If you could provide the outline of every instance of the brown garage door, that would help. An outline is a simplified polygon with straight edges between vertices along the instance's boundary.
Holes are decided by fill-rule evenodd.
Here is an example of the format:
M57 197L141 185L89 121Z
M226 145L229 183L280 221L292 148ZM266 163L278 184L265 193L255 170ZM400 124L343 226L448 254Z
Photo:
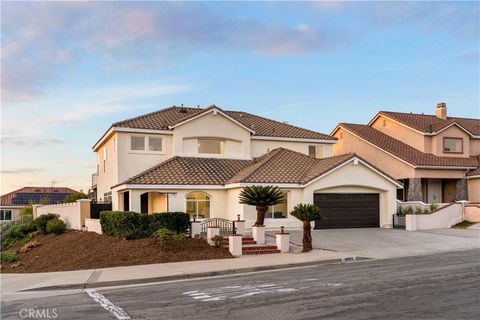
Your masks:
M363 194L329 193L322 193L320 194L314 194L314 204L320 208L323 218L315 222L315 229L346 228L356 228L379 227L379 194L372 194L368 193Z

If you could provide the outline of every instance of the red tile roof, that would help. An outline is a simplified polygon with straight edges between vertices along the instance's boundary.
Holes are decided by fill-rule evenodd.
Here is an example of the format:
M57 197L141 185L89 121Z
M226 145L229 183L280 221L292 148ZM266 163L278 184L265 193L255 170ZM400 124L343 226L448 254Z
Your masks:
M154 167L143 172L120 184L183 185L221 185L237 183L253 183L304 184L354 157L356 154L348 154L319 159L283 148L277 148L261 157L250 160L242 160L186 157L174 157L161 163Z
M455 123L461 126L471 134L476 136L480 136L480 119L452 117L449 117L445 120L439 118L434 115L407 113L384 111L380 111L379 114L397 121L412 128L425 133L434 133L444 128L453 123Z
M169 127L191 118L205 111L210 108L216 108L223 112L230 117L244 126L255 132L254 136L282 137L289 138L319 139L326 140L336 140L331 136L270 119L244 112L236 111L227 111L215 106L211 106L208 108L199 108L179 107L173 106L171 107L112 124L112 127L118 127L161 130L170 130Z
M22 193L43 194L59 194L64 193L66 194L76 192L78 192L74 190L66 187L24 187L14 191L1 196L0 199L0 206L22 206L14 203L12 201L18 193Z
M340 123L339 126L351 132L361 138L369 142L383 150L399 158L412 165L417 166L448 167L471 168L477 168L480 164L478 157L454 157L436 156L432 154L422 152L371 127L367 125L356 124Z
M480 176L480 167L474 170L469 171L466 175L469 176Z

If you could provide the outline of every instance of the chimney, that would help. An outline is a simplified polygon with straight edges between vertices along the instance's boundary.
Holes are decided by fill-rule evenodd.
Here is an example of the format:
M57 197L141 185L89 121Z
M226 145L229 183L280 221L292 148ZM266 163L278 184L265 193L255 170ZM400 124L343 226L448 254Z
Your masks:
M436 112L436 117L440 118L441 119L446 120L447 118L447 110L446 103L442 102L438 102L440 103L437 103Z

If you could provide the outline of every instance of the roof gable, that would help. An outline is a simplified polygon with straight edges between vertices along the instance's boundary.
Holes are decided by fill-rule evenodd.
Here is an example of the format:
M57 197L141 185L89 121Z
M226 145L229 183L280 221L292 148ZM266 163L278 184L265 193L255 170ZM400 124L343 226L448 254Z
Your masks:
M113 123L111 127L158 130L172 130L171 127L200 115L206 111L216 108L224 115L235 121L252 132L254 136L278 137L289 138L310 139L335 141L336 139L328 135L288 124L245 112L224 110L216 106L211 106L208 108L196 108L172 106L168 108L160 110L133 118Z
M463 118L455 117L449 117L445 120L439 118L434 115L407 113L385 111L381 111L369 122L368 126L374 123L380 116L384 116L405 126L425 134L436 134L441 132L452 125L455 125L467 133L472 136L480 136L480 119Z
M459 169L468 168L475 168L480 165L478 159L475 157L470 157L466 158L462 157L454 157L436 156L432 154L422 152L406 144L367 125L356 124L340 123L334 131L333 134L340 128L344 129L361 139L373 145L379 149L389 154L414 167L458 167Z
M241 123L227 114L221 109L218 107L214 105L213 105L205 109L202 109L197 112L195 112L191 114L185 118L179 120L168 127L169 129L173 129L177 127L185 124L195 120L208 114L213 113L214 115L219 114L243 128L255 135L255 131Z

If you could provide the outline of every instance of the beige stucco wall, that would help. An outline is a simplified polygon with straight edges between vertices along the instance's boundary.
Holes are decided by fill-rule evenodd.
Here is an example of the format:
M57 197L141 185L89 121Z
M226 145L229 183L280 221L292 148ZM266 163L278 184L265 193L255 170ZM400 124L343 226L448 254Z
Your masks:
M388 154L382 150L374 146L355 136L341 127L334 135L339 140L333 147L333 152L335 155L352 152L355 153L383 171L397 179L416 178L432 178L455 179L460 179L464 177L465 170L461 169L456 170L434 169L416 169L402 161Z
M480 203L480 177L476 178L467 179L467 185L469 198L469 202Z
M476 139L471 138L470 141L470 155L472 156L476 155L480 155L480 138L476 138Z
M432 136L431 140L432 148L431 146L432 153L439 156L456 157L470 157L470 152L469 135L462 130L456 126L452 126L434 136ZM463 140L463 154L451 153L443 153L443 137L462 138Z
M334 137L338 138L338 142L333 146L333 154L336 155L353 152L365 159L375 166L397 179L411 178L415 176L415 169L403 162L389 155L383 151L358 138L342 128L340 128L334 135Z
M250 159L250 131L247 130L219 113L215 115L212 112L179 126L174 129L173 140L173 146L174 154L180 156L210 157ZM198 154L198 144L194 140L201 137L204 138L219 138L226 139L225 143L224 154L219 155L209 154Z
M396 139L408 144L417 149L423 152L430 152L430 145L427 138L422 134L411 129L387 118L381 115L377 119L371 126L376 129Z
M301 153L309 155L309 146L312 145L319 146L323 149L323 153L322 157L327 157L332 155L332 148L333 144L323 143L314 143L300 142L286 141L266 140L262 140L252 139L251 144L251 151L252 157L258 157L272 150L280 147L292 150Z
M467 205L465 208L465 212L464 219L470 222L480 223L480 205Z

